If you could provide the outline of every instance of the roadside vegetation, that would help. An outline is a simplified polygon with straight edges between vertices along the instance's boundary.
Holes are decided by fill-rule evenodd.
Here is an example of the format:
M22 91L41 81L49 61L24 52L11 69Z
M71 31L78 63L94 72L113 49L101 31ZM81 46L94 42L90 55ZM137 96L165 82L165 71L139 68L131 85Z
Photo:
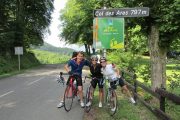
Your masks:
M91 113L85 113L84 120L90 120L88 119L99 120L157 120L158 118L149 110L142 104L138 100L136 105L133 105L128 99L121 91L119 87L116 91L117 91L118 95L118 100L119 104L117 113L112 117L108 114L106 110L102 108L98 108L98 89L96 89L95 98L93 106L93 109L89 112ZM150 88L151 84L150 75L150 67L149 62L150 64L150 59L148 56L136 55L131 54L133 53L128 52L124 52L120 50L117 50L113 51L109 51L107 55L109 63L115 63L120 70L124 69L132 71L130 72L135 72L137 75L137 79L145 85ZM166 70L167 78L167 82L166 86L167 86L166 90L177 95L180 95L180 80L179 82L180 74L180 63L178 60L174 59L167 59L167 66ZM166 113L174 120L179 120L180 116L180 106L176 105L170 101L166 101ZM154 102L153 96L139 88L138 89L138 93L141 97L143 99L148 102L153 106L155 106L159 109L159 105L156 100Z
M98 107L98 91L96 88L95 97L93 100L93 104L92 108L89 113L85 113L84 118L84 120L158 120L146 107L139 102L138 103L137 105L132 104L129 100L129 98L122 93L120 87L118 87L116 91L116 92L118 96L118 109L115 115L114 116L110 116L106 110L104 106L107 104L103 104L103 107L101 108Z
M19 72L19 67L18 56L16 55L12 56L8 56L4 57L0 56L0 76L7 76L13 74L19 73L20 71ZM20 67L21 71L25 69L31 68L37 66L39 66L41 64L38 59L37 60L33 53L29 52L25 53L25 54L20 56Z
M70 55L65 55L58 53L51 52L39 50L32 50L32 51L35 55L37 59L38 59L41 64L51 64L64 63L66 62L70 59Z
M18 55L17 57L17 55L6 57L4 57L0 56L0 77L4 76L8 76L11 75L16 74L30 68L39 66L45 64L52 64L63 63L67 62L70 58L72 56L68 55L64 55L59 53L54 52L50 52L41 50L37 50L33 49L34 50L30 50L26 53L25 54L20 56L20 67L21 71L19 71Z

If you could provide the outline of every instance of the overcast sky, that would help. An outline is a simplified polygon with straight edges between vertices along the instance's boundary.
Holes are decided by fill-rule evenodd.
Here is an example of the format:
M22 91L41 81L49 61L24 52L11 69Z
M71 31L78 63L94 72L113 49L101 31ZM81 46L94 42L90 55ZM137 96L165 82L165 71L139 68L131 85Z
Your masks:
M61 47L64 46L64 42L60 42L59 38L58 37L59 32L60 34L60 30L58 28L59 23L60 25L59 16L60 16L59 11L64 8L66 1L67 0L55 0L54 3L54 7L55 7L54 11L52 15L52 19L51 24L49 30L50 28L51 34L49 34L51 35L47 34L44 40L48 43L52 45L57 47Z
M58 36L59 33L60 35L60 29L58 27L61 23L60 19L59 21L60 14L60 10L64 8L67 0L54 0L54 8L55 8L53 13L52 16L52 21L50 27L51 34L50 35L46 35L45 39L43 40L46 42L54 46L59 47L68 47L73 48L77 50L82 50L85 48L83 47L80 48L76 45L65 45L65 43L59 40L61 39Z

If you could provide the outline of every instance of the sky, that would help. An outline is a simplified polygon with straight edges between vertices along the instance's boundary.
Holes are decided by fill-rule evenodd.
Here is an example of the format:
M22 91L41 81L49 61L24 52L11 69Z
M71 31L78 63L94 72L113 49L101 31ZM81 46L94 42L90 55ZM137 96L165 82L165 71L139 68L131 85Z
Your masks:
M47 34L44 40L46 42L56 47L63 47L74 48L76 50L84 50L84 47L80 47L77 45L66 45L65 42L59 40L61 39L57 36L59 35L61 30L58 27L61 23L60 19L59 21L60 14L60 10L64 8L67 0L54 0L54 11L52 15L52 20L49 28L51 32L51 34Z

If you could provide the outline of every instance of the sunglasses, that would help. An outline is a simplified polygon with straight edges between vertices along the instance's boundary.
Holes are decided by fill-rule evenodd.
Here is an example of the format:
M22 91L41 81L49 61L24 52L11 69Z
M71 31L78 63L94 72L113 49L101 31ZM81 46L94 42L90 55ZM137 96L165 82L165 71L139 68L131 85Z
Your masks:
M96 60L90 60L93 61L98 61Z
M105 63L107 61L102 61L99 63Z

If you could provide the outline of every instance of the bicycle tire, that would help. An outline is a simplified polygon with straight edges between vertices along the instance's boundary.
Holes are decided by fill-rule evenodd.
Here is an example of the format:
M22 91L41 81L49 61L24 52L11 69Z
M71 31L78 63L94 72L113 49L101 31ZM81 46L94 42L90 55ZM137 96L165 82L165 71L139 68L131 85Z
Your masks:
M72 86L68 85L65 90L64 95L64 109L68 112L71 110L73 101L74 95L72 88Z
M108 113L112 116L116 113L117 109L117 96L115 90L108 90L106 97L107 109ZM114 108L114 111L111 110Z
M90 84L86 91L85 105L85 110L87 113L91 110L92 100L90 98L90 93L91 95L90 91L92 86ZM90 101L91 101L91 105L90 106L86 106L86 104Z

